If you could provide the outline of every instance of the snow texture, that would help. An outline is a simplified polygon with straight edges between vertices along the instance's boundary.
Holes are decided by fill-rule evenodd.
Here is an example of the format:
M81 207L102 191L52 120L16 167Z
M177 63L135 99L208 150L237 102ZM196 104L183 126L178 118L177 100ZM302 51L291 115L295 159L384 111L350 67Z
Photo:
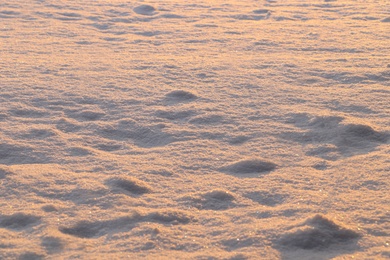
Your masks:
M181 1L173 0L129 1L119 0L38 0L34 1L8 0L0 3L0 259L356 259L390 259L390 211L390 12L388 0L246 0Z

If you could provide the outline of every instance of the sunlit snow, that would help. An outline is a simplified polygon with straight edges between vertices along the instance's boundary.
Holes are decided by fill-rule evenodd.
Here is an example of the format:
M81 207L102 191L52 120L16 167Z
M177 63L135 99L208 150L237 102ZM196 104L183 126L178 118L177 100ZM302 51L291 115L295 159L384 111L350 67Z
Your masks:
M390 194L390 2L386 0L209 0L189 1L167 0L134 1L114 0L4 0L0 5L0 259L323 259L390 259Z

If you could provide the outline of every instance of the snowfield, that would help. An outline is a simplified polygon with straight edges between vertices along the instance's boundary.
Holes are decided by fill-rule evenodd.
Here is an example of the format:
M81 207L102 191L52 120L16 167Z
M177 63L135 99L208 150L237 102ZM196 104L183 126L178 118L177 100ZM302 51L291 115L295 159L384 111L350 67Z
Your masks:
M167 0L134 1L114 0L4 0L0 5L0 259L257 259L390 259L390 2L386 0L207 0L191 1Z

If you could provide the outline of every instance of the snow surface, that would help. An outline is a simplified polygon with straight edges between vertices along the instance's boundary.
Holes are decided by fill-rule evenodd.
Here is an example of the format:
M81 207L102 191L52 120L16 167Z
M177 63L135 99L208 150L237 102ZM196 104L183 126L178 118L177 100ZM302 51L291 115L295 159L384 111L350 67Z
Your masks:
M144 1L104 0L4 0L0 5L0 259L352 259L390 259L390 211L389 178L390 166L390 2L386 0L280 0L257 1L219 0L201 1L156 0Z

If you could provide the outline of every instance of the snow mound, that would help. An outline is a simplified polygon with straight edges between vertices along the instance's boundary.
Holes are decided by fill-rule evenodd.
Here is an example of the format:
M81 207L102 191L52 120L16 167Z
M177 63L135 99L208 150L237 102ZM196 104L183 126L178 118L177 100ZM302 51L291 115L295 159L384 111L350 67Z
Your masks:
M216 189L202 194L197 194L197 195L184 198L185 202L187 203L189 202L192 206L201 210L225 210L234 207L235 205L234 203L235 197L233 194L228 191L220 189Z
M152 7L154 6L146 5L141 5L136 7L132 10L136 13L142 15L148 15L150 16L156 14L156 8Z
M390 22L390 17L388 17L383 19L382 18L381 22L385 22L386 23Z
M165 98L167 102L176 103L188 102L193 101L198 98L196 95L190 92L182 90L176 90L166 94Z
M158 212L154 212L144 215L142 215L136 212L129 216L125 216L117 218L105 220L89 221L84 220L78 221L75 225L67 226L69 227L63 226L58 229L61 233L81 238L91 238L104 236L108 234L119 233L129 231L135 227L136 227L137 223L144 222L150 222L169 225L176 224L188 224L193 218L179 211L160 211Z
M116 177L114 178L108 179L106 183L110 186L112 190L117 192L135 195L140 195L151 192L151 188L145 183L135 178L131 177Z
M332 246L339 246L346 243L350 243L355 241L361 236L356 232L341 226L321 215L317 215L312 218L304 222L305 229L299 229L295 232L286 234L279 240L279 244L286 247L291 248L297 248L307 250L324 250Z
M304 132L300 131L284 133L282 135L283 138L292 140L300 143L305 146L310 147L306 154L312 156L317 156L326 159L334 160L338 159L342 156L350 157L355 155L368 153L375 147L386 143L389 139L389 135L387 132L375 130L372 126L366 124L344 123L345 118L337 116L318 116L312 117L309 115L296 114L288 122L293 124L305 131Z
M8 215L0 215L0 227L3 228L15 230L19 230L38 223L40 219L40 217L34 215L21 213L14 213L16 214Z
M237 174L248 174L259 173L263 173L271 171L275 169L277 165L271 162L261 160L257 159L253 159L251 160L243 160L220 168L220 171L228 173Z

